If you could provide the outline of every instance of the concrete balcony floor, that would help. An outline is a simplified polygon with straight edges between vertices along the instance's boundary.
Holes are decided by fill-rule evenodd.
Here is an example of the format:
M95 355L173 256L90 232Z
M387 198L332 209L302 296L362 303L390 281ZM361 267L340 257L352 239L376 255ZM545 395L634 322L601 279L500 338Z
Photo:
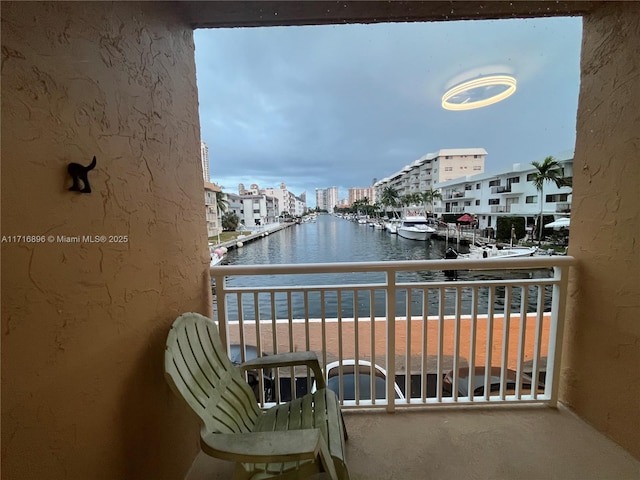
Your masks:
M349 433L347 458L352 480L484 479L579 480L631 480L640 479L640 461L564 408L554 409L542 406L519 406L498 408L443 408L424 410L400 410L394 414L345 411L345 420ZM199 453L186 480L219 480L231 478L231 465Z

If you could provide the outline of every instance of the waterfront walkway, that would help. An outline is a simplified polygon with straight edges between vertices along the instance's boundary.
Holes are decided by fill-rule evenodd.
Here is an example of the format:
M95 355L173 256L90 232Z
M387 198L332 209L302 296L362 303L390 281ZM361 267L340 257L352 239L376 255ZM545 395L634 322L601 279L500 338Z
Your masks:
M213 248L219 248L224 247L230 250L243 245L238 245L239 243L244 244L278 231L295 225L294 221L286 223L274 223L263 226L247 228L251 233L248 235L240 235L234 239L216 244L214 242Z

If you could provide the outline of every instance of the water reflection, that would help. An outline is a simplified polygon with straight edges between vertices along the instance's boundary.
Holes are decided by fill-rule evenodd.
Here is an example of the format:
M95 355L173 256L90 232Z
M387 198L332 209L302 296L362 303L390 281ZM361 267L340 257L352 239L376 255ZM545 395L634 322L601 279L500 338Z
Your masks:
M322 263L441 259L447 247L444 241L419 242L405 239L367 226L325 215L319 217L317 223L310 223L288 228L229 252L226 263L232 265ZM517 270L513 271L459 271L455 281L440 271L399 272L396 279L397 283L434 282L451 281L452 288L423 286L416 288L410 287L397 289L396 316L437 315L441 312L450 316L459 308L461 314L470 314L475 305L477 314L487 314L491 308L496 313L502 313L506 306L513 314L522 311L523 289L527 312L535 312L540 301L549 310L551 303L551 287L543 283L552 276L550 270ZM383 272L324 274L284 275L230 277L227 282L228 287L247 287L318 286L309 292L261 292L255 305L253 293L242 295L242 315L245 320L261 319L284 318L318 318L385 317L387 294L383 289L360 289L359 285L384 283L385 279ZM518 286L492 286L453 288L457 284L464 281L490 281L504 279L539 279L538 285ZM228 319L238 319L238 296L230 295L227 300ZM354 285L348 291L335 291L329 285ZM289 312L289 295L292 307Z

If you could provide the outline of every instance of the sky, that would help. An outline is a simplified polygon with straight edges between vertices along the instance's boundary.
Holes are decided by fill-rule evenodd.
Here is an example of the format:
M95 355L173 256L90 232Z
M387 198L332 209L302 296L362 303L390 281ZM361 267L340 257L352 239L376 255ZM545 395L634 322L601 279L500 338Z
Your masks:
M315 188L338 187L340 198L347 198L349 187L367 187L429 153L442 149L483 147L487 152L485 173L506 171L515 163L527 163L573 149L579 88L579 61L582 26L580 17L446 22L217 29L202 29L195 32L196 62L201 130L201 137L209 147L211 180L223 187L224 192L237 193L238 183L279 188L281 181L296 195L307 192L307 206L315 206ZM512 96L496 104L474 110L452 111L441 108L441 97L448 88L462 81L492 73L506 73L516 77L517 89Z

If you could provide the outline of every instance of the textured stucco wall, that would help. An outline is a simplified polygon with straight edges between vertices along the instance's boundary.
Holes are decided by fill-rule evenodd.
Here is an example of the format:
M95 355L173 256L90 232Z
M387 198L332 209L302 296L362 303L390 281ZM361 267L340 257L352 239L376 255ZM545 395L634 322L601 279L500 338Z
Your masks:
M127 235L124 243L2 243L2 479L181 479L198 451L196 420L169 390L163 377L163 345L172 319L184 311L209 312L208 255L199 145L199 128L192 28L180 22L181 7L163 2L84 2L18 3L2 2L2 235ZM95 154L98 167L90 173L92 194L68 192L67 162L89 163Z
M561 397L581 416L640 458L640 266L640 10L636 2L616 2L586 16L584 22L581 68L581 80L574 165L574 184L569 253L579 259L579 268L571 284Z

